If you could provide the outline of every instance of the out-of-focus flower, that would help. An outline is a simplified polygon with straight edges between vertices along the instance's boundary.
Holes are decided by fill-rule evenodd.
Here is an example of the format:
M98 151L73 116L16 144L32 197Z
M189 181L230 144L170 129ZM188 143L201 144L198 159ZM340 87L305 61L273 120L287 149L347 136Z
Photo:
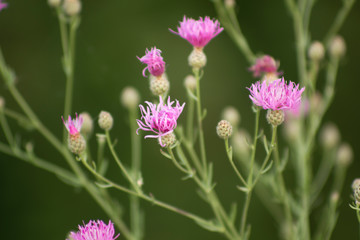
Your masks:
M145 56L138 58L141 62L147 64L147 68L146 66L143 71L143 76L146 77L146 75L145 73L147 69L153 76L160 76L164 73L165 69L165 63L161 55L161 50L156 48L157 47L154 47L150 50L146 49L145 54Z
M305 88L299 89L299 84L296 84L290 81L288 85L282 77L282 79L278 79L270 83L268 83L265 81L262 82L258 81L249 88L250 94L249 96L255 105L262 107L263 109L280 110L296 110L299 106L301 102L301 95Z
M198 21L184 16L183 20L177 28L178 32L172 31L174 30L168 29L173 33L174 33L185 39L196 48L202 48L206 46L210 41L212 39L224 30L220 25L219 21L215 20L211 20L207 15L204 19L201 16Z
M3 3L2 0L0 0L0 11L7 7L9 5L7 3Z
M280 65L278 61L274 61L276 60L272 57L268 55L264 55L263 57L257 58L255 64L248 69L252 72L254 77L259 77L263 75L274 76L277 78L282 73L277 71Z
M114 236L115 234L114 226L112 222L110 220L108 224L106 224L100 220L95 221L91 220L86 225L82 226L78 225L79 231L77 232L70 232L69 236L68 236L67 240L115 240L120 234Z
M175 106L171 106L174 104L174 101L171 101L169 96L168 99L167 104L163 102L162 96L159 96L159 104L154 104L150 102L144 102L149 106L145 108L141 105L139 106L142 114L141 119L137 119L138 126L137 133L140 129L146 131L150 131L156 134L154 135L146 135L145 138L159 138L159 142L162 147L166 146L165 145L160 138L173 132L177 125L177 120L183 110L185 103L182 105L176 100Z

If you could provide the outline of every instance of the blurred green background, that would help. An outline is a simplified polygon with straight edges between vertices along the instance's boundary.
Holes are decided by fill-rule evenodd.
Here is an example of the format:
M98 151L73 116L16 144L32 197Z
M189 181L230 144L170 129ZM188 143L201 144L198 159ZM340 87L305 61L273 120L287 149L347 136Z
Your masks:
M102 109L112 113L115 119L112 135L118 139L117 149L124 162L129 163L129 135L127 113L119 103L119 94L125 86L132 85L139 89L143 100L152 98L148 88L148 80L141 75L143 67L135 57L144 55L145 48L156 46L162 50L171 86L171 96L182 101L187 101L182 79L191 72L187 64L187 57L191 50L190 44L169 32L168 28L175 29L184 15L195 18L202 16L216 17L212 2L207 0L184 0L180 1L158 0L112 0L100 1L88 0L83 2L82 20L78 34L73 112L87 111L95 118ZM63 109L64 87L65 78L61 66L61 50L57 17L44 0L8 0L9 8L0 13L0 44L8 64L16 71L18 78L18 88L48 128L58 136L62 136L63 126L60 119ZM64 239L68 231L76 228L77 224L90 219L109 219L84 190L69 187L52 175L19 160L0 153L0 187L1 239ZM208 155L215 166L215 179L219 194L226 205L235 202L242 203L244 197L235 187L238 183L226 158L222 141L216 136L215 127L220 118L221 110L227 105L233 105L241 111L243 127L253 131L253 118L246 88L254 80L247 70L248 63L224 31L205 48L208 62L202 82L203 104L208 110L205 126ZM347 177L340 207L340 216L332 239L353 239L357 237L358 227L354 211L348 207L351 191L350 184L355 177L360 177L360 164L357 157L360 153L358 136L360 132L358 105L360 44L360 8L357 2L340 33L345 37L348 50L339 70L335 101L325 118L334 122L341 128L342 140L350 143L355 151L355 159ZM253 51L257 53L267 53L280 60L286 79L297 81L296 62L292 22L283 1L254 0L236 2L239 21ZM159 199L206 217L211 216L209 207L197 197L192 181L181 181L182 176L169 161L159 154L159 147L155 140L144 140L143 164L144 188ZM146 214L146 239L220 239L219 235L210 233L197 226L190 220L142 201ZM319 0L315 5L312 16L311 35L313 40L322 39L342 3L340 0ZM275 223L255 197L250 210L250 221L252 225L252 239L278 239ZM37 133L26 133L21 135L21 142L33 141L37 155L62 166L67 166L57 152ZM5 97L7 106L19 109L7 91L4 82L0 81L0 94ZM124 206L124 217L128 219L128 195L114 191L114 194ZM108 174L111 178L121 183L125 183L115 166ZM263 119L261 126L268 127ZM18 130L16 123L11 125ZM317 221L314 215L313 222Z

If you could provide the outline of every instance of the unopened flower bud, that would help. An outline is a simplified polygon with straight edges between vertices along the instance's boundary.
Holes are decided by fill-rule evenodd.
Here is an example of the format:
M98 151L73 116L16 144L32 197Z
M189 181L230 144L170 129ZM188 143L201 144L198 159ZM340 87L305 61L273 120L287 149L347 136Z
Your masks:
M150 78L150 89L153 94L157 96L160 96L168 92L170 87L170 84L167 78L166 74L162 74L161 76L157 77L151 75Z
M273 110L269 109L267 112L267 116L266 116L268 123L274 126L277 126L283 123L284 119L284 111L282 110Z
M56 7L60 6L61 0L48 0L48 4L52 7Z
M129 109L133 109L133 108L137 107L140 101L140 97L138 92L135 88L131 87L125 87L122 92L120 96L120 100L123 106Z
M249 140L250 142L250 135L245 130L241 129L239 131L235 132L231 139L231 145L233 145L235 147L233 148L236 153L240 155L245 159L250 155L250 147L247 141Z
M85 135L87 137L92 133L93 129L93 122L92 118L89 113L85 112L82 113L81 112L79 116L82 117L83 121L81 129L81 133Z
M63 7L66 14L70 16L74 16L80 13L81 9L81 4L80 0L64 0Z
M290 119L286 121L285 120L284 132L285 136L288 140L293 142L294 141L299 138L301 129L301 126L298 120L299 119Z
M97 140L99 144L105 144L106 140L106 135L104 134L96 134Z
M331 56L336 57L341 57L345 54L346 50L346 45L344 39L340 36L335 36L330 44L330 49L329 47L330 54Z
M189 64L191 67L199 69L204 67L206 64L207 60L206 56L203 51L202 49L198 48L194 48L190 55L189 56L188 60Z
M84 151L86 148L86 142L84 138L80 133L75 133L77 134L69 134L68 139L68 146L71 152L75 154L79 155L84 152Z
M358 186L358 187L354 189L354 197L357 205L360 205L360 186Z
M346 143L344 143L340 145L339 148L337 152L337 162L339 165L347 167L349 165L350 165L353 159L353 151L350 145Z
M330 198L331 202L336 204L339 200L340 197L338 192L332 192Z
M237 109L231 106L229 106L225 108L222 113L222 118L228 121L231 125L235 126L239 125L241 119L240 114Z
M225 6L231 8L235 7L236 2L234 1L236 0L225 0Z
M262 82L265 81L268 83L270 83L278 79L279 79L279 73L275 72L267 72L269 73L265 73L261 80Z
M331 149L335 148L338 144L340 140L340 134L338 129L334 124L330 123L328 123L323 127L321 132L320 135L320 142L322 146L326 149Z
M221 120L218 124L216 128L216 131L218 136L223 139L228 139L232 134L232 126L229 122L225 120Z
M319 61L323 59L325 52L325 51L324 47L322 43L318 41L314 41L310 46L308 51L308 55L311 60L315 61Z
M101 111L99 115L99 118L98 123L101 129L105 130L107 131L111 129L113 125L113 119L110 113L105 111Z
M192 75L188 75L185 79L184 84L186 88L192 91L196 91L195 90L197 86L197 83L195 77Z
M159 140L161 141L160 144L161 145L166 148L171 146L175 144L176 140L176 137L174 133L171 133L167 134L163 136L161 136Z
M360 187L360 178L358 178L354 180L352 184L352 188L354 192L355 190L355 189Z
M321 93L317 92L311 96L310 101L310 109L313 113L314 112L318 113L322 111L323 105L323 99Z

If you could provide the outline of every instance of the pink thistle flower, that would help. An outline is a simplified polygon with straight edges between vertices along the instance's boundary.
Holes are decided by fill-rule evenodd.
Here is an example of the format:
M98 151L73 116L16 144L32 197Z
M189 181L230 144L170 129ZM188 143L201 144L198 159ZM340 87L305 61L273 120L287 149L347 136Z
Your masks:
M0 11L8 6L8 4L7 3L3 3L2 0L0 0Z
M71 116L68 116L68 120L66 122L63 117L63 116L61 117L64 124L70 135L75 135L79 133L82 125L83 123L83 118L76 113L76 115L75 119L72 119Z
M305 88L299 89L299 84L296 84L290 81L288 85L285 81L284 78L268 83L265 81L262 82L258 81L249 88L250 94L249 96L255 105L262 107L263 109L282 110L294 110L298 109L301 102L301 95Z
M154 47L155 48L151 48L151 50L146 49L145 54L145 56L138 58L141 62L147 64L147 68L146 66L143 71L143 76L146 77L146 75L145 73L147 69L153 76L160 76L164 73L165 69L165 63L161 55L161 50Z
M115 232L113 223L109 220L109 222L107 226L103 221L99 220L95 221L91 220L88 224L82 223L85 225L83 226L78 225L79 231L77 232L70 232L69 237L67 240L115 240L121 234L119 234L114 237Z
M277 70L279 66L279 62L274 60L275 59L268 55L264 55L263 57L259 58L256 59L256 63L248 69L253 72L253 76L255 77L259 77L263 74L271 73L277 76L283 73L279 72L277 72Z
M191 18L187 18L184 16L183 20L177 28L178 32L172 31L174 30L169 29L172 33L176 34L185 39L196 48L202 48L206 46L210 41L212 39L224 30L220 27L220 23L216 20L212 20L207 15L204 19L200 17L198 21Z
M157 135L146 135L145 138L159 138L160 145L163 147L166 145L161 142L161 137L173 132L177 125L177 120L183 110L185 103L182 106L177 99L174 107L173 108L174 101L170 101L170 97L168 97L167 105L166 103L165 105L161 96L159 96L159 104L157 105L147 101L145 103L149 106L145 108L141 105L139 105L140 109L142 115L140 121L138 118L137 121L139 127L137 130L137 134L140 129L146 131L151 131Z

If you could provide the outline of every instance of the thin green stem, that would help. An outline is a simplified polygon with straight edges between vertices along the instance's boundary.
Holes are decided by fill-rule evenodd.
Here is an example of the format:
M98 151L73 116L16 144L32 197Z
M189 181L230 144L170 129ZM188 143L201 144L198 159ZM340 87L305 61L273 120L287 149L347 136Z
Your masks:
M2 152L8 155L12 156L29 163L39 168L47 171L54 174L54 175L58 176L75 185L80 185L79 181L75 175L69 171L49 162L33 155L30 155L25 152L24 152L19 149L14 150L14 149L7 146L6 144L0 143L0 152Z
M195 105L194 100L190 95L188 98L187 123L186 128L187 126L186 133L186 137L187 139L190 143L192 146L194 143L194 138L193 140L194 134L193 124L194 122L194 109Z
M215 9L216 9L218 15L221 22L224 26L229 35L235 43L239 49L244 55L247 60L250 64L253 64L256 58L252 51L251 50L247 41L241 30L240 25L236 18L236 13L235 15L234 9L228 10L228 9L224 7L224 4L222 0L214 0Z
M133 176L136 181L140 180L141 176L141 144L140 137L136 135L136 123L135 119L137 118L137 112L135 108L129 108L129 121L130 127L131 149L131 157L132 167L131 171ZM142 224L143 220L141 214L139 198L137 196L131 195L130 198L130 214L131 228L135 238L139 240L143 238L143 229Z
M251 158L250 163L249 175L248 176L247 183L252 189L253 176L255 160L256 150L257 146L258 134L259 126L260 112L260 108L256 106L254 106L254 108L256 111L255 120L255 124L253 145L251 146L252 150Z
M128 180L131 185L137 192L141 192L141 190L137 184L134 180L130 175L125 167L120 160L115 150L108 130L106 130L106 137L108 145L109 148L114 159L127 180Z
M287 239L294 239L293 226L293 221L290 203L284 180L281 167L277 140L276 138L277 126L273 126L273 138L275 138L274 149L274 157L277 175L277 183L280 189L280 197L282 202L284 206L284 210L286 219L287 226L289 230L289 235Z
M236 174L239 178L242 183L243 183L246 188L247 184L247 183L239 171L234 163L232 154L232 150L230 150L229 146L228 139L225 139L225 147L228 159Z
M206 157L205 142L203 128L202 124L203 116L203 111L201 105L200 86L200 76L199 69L193 69L196 81L197 86L196 90L197 104L197 114L199 133L199 140L201 156L203 175L205 181L207 178L207 162Z
M12 149L13 147L13 150L16 146L13 135L11 131L10 127L6 119L3 109L0 109L0 124L4 132L5 137Z
M330 43L333 38L338 32L342 26L346 19L352 7L356 0L344 0L342 8L339 11L334 19L334 21L330 28L325 36L324 41L326 47L329 47Z
M196 215L183 210L178 208L171 205L155 199L154 196L150 195L144 195L146 194L140 192L136 192L132 190L115 183L95 171L86 161L82 161L86 168L95 176L113 187L121 191L126 193L137 197L147 201L153 204L166 209L184 216L204 225L216 227L212 222L204 219ZM220 228L219 231L221 231Z
M99 205L114 222L119 228L125 237L129 240L134 240L128 229L122 220L114 212L109 203L102 198L97 188L92 184L88 180L86 176L78 165L73 157L63 144L44 126L22 96L14 85L15 76L6 65L6 64L0 50L0 71L8 87L8 89L15 100L24 112L29 119L33 125L50 143L64 158L67 162L75 174L78 178L81 184L94 199Z

